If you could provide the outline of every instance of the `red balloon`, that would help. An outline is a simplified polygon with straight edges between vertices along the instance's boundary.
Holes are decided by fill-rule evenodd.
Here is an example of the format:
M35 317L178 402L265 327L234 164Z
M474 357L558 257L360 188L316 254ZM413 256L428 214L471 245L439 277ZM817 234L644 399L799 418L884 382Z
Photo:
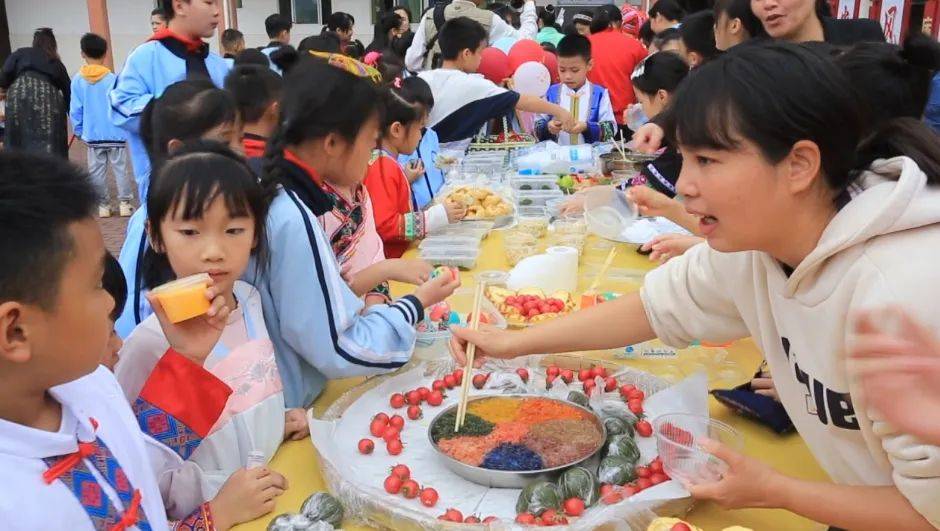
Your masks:
M533 40L529 39L522 39L513 45L508 55L510 72L514 73L522 63L533 61L538 62L543 62L544 52L540 44Z
M502 83L504 79L511 77L512 73L509 67L509 57L501 50L494 47L488 47L482 51L482 60L477 71L487 79L498 85Z
M543 51L543 63L547 68L551 76L551 80L552 84L560 83L560 77L558 69L558 60L556 55L549 51Z

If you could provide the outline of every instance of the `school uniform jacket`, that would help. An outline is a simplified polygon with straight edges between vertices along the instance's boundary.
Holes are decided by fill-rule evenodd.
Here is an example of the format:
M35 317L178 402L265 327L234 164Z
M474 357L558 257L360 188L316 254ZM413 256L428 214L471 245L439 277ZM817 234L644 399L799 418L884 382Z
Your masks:
M149 187L150 161L139 131L139 118L145 107L152 99L160 97L168 86L186 79L209 79L218 87L222 87L230 67L222 57L210 52L208 43L188 41L166 30L156 34L147 42L139 46L130 54L110 94L111 118L114 124L129 132L128 145L141 200L145 201Z
M333 208L328 197L311 178L313 170L294 161L282 160L279 164L282 184L270 207L266 223L270 254L269 264L263 269L253 260L243 278L254 282L260 293L269 336L274 344L287 407L303 407L310 404L320 393L327 379L380 374L401 367L410 359L416 335L415 324L423 319L424 308L415 296L407 295L387 305L379 304L365 309L362 299L356 296L343 279L331 246L317 218Z

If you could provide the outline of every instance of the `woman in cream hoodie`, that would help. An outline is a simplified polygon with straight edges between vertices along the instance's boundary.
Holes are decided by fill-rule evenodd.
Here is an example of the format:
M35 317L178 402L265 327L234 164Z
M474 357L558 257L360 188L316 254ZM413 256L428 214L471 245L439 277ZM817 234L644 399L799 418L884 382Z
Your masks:
M852 334L851 315L861 309L899 303L934 327L940 326L940 270L936 266L940 229L940 145L930 131L910 118L889 122L872 135L861 117L865 114L843 74L828 59L797 45L769 42L735 49L698 70L677 94L666 130L674 132L684 160L678 186L689 212L700 217L700 231L707 241L650 273L641 292L520 332L455 330L452 352L462 361L467 340L477 344L480 355L505 358L534 353L600 349L633 344L656 337L678 348L698 339L721 342L752 336L766 356L781 400L803 438L834 483L819 483L788 477L755 460L716 445L709 448L730 464L730 471L717 483L691 486L692 495L731 507L780 507L832 526L854 530L933 529L940 524L940 450L896 430L870 409L847 371L844 355Z

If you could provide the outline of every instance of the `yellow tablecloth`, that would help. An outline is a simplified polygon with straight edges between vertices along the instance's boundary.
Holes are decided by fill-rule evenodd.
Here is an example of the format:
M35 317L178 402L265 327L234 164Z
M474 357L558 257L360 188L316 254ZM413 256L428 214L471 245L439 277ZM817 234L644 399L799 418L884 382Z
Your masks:
M770 464L784 473L805 479L826 481L826 477L798 435L780 437L764 427L735 415L710 397L710 415L731 425L744 435L746 453ZM316 455L309 439L285 443L272 460L271 467L285 475L289 482L289 489L278 499L274 513L237 527L237 531L263 531L271 518L278 514L299 511L300 505L311 493L327 490L320 471ZM720 530L731 525L740 525L761 531L770 530L802 531L820 528L818 524L781 510L746 510L726 511L711 503L701 503L694 506L687 519L706 531ZM635 252L635 246L618 244L618 252L611 269L611 279L600 285L603 291L626 292L636 290L639 286L628 278L631 269L641 273L654 267L649 261ZM486 239L476 269L462 273L463 286L474 286L473 274L479 270L509 270L503 251L501 235L497 230ZM728 359L740 367L740 384L760 366L761 355L750 339L736 343L728 349ZM677 367L682 374L690 374L702 366L681 356L675 360L620 360L620 362L654 373L675 375ZM581 262L582 276L579 289L587 289L591 282L590 273L599 270L609 250L610 243L589 238ZM347 390L362 382L362 377L331 381L313 406L314 412L319 415ZM404 285L392 285L393 293L400 296L414 289ZM348 530L369 529L348 520L343 527ZM611 352L598 352L595 357L613 359ZM413 248L405 257L417 257ZM467 312L469 308L456 308Z

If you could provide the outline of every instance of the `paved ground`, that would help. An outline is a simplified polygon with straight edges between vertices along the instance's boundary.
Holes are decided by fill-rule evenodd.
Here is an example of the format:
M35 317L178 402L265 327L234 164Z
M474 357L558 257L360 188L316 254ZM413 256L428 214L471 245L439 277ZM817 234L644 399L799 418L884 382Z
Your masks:
M119 254L124 239L128 218L123 218L116 216L109 218L99 219L107 248L116 256ZM72 145L70 152L70 159L80 166L85 167L87 163L86 145L76 140ZM113 176L109 176L109 181L112 193L112 197L117 197ZM117 212L117 201L111 206L115 213ZM130 164L128 164L128 171L130 171Z

